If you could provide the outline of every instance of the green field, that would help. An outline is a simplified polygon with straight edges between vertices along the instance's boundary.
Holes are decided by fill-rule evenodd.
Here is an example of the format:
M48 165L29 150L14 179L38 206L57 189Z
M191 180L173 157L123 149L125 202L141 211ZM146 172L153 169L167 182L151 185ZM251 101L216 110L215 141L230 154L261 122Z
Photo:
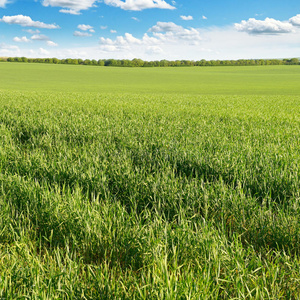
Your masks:
M0 63L0 299L300 299L300 66L158 68L127 68L9 63Z
M0 63L0 90L45 91L94 92L107 93L135 93L142 94L165 93L169 94L234 95L300 95L300 77L299 66L250 66L234 68L230 67L214 67L156 68L126 68L66 65L54 65L19 63Z

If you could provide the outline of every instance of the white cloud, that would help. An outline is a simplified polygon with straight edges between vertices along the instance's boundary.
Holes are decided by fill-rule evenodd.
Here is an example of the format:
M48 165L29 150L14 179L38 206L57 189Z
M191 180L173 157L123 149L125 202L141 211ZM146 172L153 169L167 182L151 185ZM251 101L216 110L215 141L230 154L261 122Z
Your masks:
M107 29L107 26L100 26L100 29L103 30Z
M195 44L202 40L202 39L198 30L194 28L187 29L172 22L157 22L157 24L148 30L152 32L155 37L160 39L161 41L170 42L187 42Z
M15 37L12 39L16 42L17 42L21 43L23 42L27 43L32 41L25 36L22 37L21 38L19 37Z
M47 41L47 45L51 47L57 47L58 45L58 44L52 41Z
M159 60L163 59L174 60L181 59L198 60L204 59L208 60L239 59L243 58L248 59L291 57L299 57L300 49L299 38L300 40L300 27L295 27L295 33L279 35L250 35L246 32L237 31L232 25L225 27L215 27L198 29L200 35L202 39L198 45L178 39L177 42L168 39L162 40L156 37L151 32L145 33L142 37L133 36L132 43L129 35L108 40L104 39L104 43L94 47L86 46L69 47L63 48L59 45L58 47L44 47L50 54L41 54L39 48L31 50L25 47L21 50L15 46L0 45L0 56L6 56L45 57L95 59L104 58L127 59L140 58L146 60Z
M34 34L38 34L41 32L39 30L35 30L30 29L26 30L22 30L29 33L33 35Z
M117 49L121 49L128 48L133 45L152 45L159 44L160 41L156 38L152 37L149 37L148 34L144 34L143 38L141 39L136 38L131 34L126 32L124 36L119 36L114 40L107 38L100 37L100 44L103 46L113 46Z
M194 45L202 40L199 31L193 28L187 29L183 28L183 27L171 22L157 22L157 24L148 30L151 34L150 36L146 33L139 39L135 37L131 34L126 32L124 36L118 36L113 40L108 38L100 37L100 49L107 51L124 51L124 49L128 49L135 48L138 46L144 47L147 54L158 54L163 52L162 47L163 46L180 44L181 45Z
M69 57L74 58L110 58L121 59L125 58L132 59L136 57L146 60L157 60L166 59L170 60L183 59L199 60L204 59L216 59L265 58L298 57L300 52L300 26L297 26L297 15L284 22L277 21L281 24L288 24L288 31L284 34L265 34L261 31L255 34L249 34L258 29L252 28L249 33L249 27L245 27L239 31L236 26L201 28L193 28L186 26L180 26L171 22L158 22L143 35L139 36L134 36L129 33L109 39L102 37L100 40L100 45L93 47L85 47L83 46L63 48L49 39L44 39L43 47L47 49L39 48L27 49L27 45L18 44L20 48L16 46L0 44L0 56L52 57L65 58ZM80 36L91 35L89 29L85 30L78 30ZM29 29L31 34L41 36L37 31ZM23 31L28 31L28 28L24 28ZM102 29L107 29L105 25ZM33 45L37 43L30 43Z
M149 34L145 33L142 38L136 38L131 34L126 32L124 36L117 36L116 39L112 39L101 37L100 40L100 49L107 52L109 51L116 52L123 52L136 51L135 57L140 57L142 53L149 56L155 56L157 57L163 53L167 53L166 48L169 48L169 52L173 53L175 48L179 45L183 47L194 46L202 40L199 31L194 28L185 29L183 27L171 22L158 22L157 24L148 30Z
M173 32L180 31L184 28L183 27L175 24L176 23L170 22L157 22L157 24L153 26L153 27L148 30L151 32Z
M125 33L125 37L126 41L130 44L141 44L142 42L142 41L134 37L133 36L133 35L129 33Z
M102 45L101 48L102 51L107 52L114 52L119 51L119 48L113 45Z
M204 48L211 49L213 52L207 52L204 56L205 59L250 59L271 58L294 57L298 57L300 52L299 37L300 39L300 31L293 32L279 35L280 34L271 34L267 35L251 34L250 35L246 32L236 31L236 28L230 26L230 27L221 28L219 27L202 30L200 32L203 39L202 45Z
M38 35L34 35L30 38L33 40L42 41L48 41L49 39L49 37L45 35L41 34L36 34Z
M93 27L89 25L81 24L77 26L77 28L84 31L88 31L93 30Z
M110 30L111 33L117 33L117 31L115 30Z
M0 45L0 49L6 49L13 50L17 50L20 48L18 46L10 45L4 44L6 43L1 43Z
M140 11L144 9L156 8L163 9L175 9L175 7L167 3L166 1L162 0L124 0L126 1L118 0L103 0L105 4L117 7L119 7L124 10L127 10Z
M190 16L185 16L183 15L179 17L181 18L181 19L186 21L193 20L193 16L188 15Z
M203 15L202 18L203 20L207 20L207 17Z
M105 38L101 37L100 40L101 48L104 49L110 49L108 48L114 49L114 51L122 49L127 48L131 45L136 44L141 44L142 42L143 41L136 38L132 36L134 35L127 33L126 32L124 36L119 36L114 40L107 38ZM106 46L111 46L109 47Z
M289 21L292 25L296 26L300 26L300 14L297 14L297 15L289 19Z
M142 39L142 42L146 45L154 45L161 44L161 41L155 37L152 37L150 36L146 33L145 33Z
M3 16L2 20L1 18L0 21L1 21L8 24L16 24L25 27L31 27L49 29L55 29L59 28L59 26L55 24L46 24L42 22L38 21L34 21L28 16L20 15L16 15L14 16Z
M146 53L150 55L158 54L162 54L164 52L162 48L158 46L150 46L146 48Z
M14 45L8 45L4 43L0 43L0 56L8 56L6 57L13 56L22 56L22 54L19 47Z
M78 11L73 9L60 9L59 12L67 14L75 15L79 15L82 14Z
M241 23L237 23L236 22L235 27L238 31L242 31L246 32L250 34L274 34L289 33L293 31L293 25L287 22L283 22L272 18L267 18L263 21L259 20L254 19L256 18L251 18L247 21L243 20Z
M131 17L131 19L132 19L139 22L140 20L139 19L135 17Z
M64 8L60 10L60 12L65 13L73 14L75 15L79 15L81 10L86 10L94 6L95 1L97 0L43 0L42 4L45 6L60 7Z
M50 52L43 48L39 48L39 50L40 54L45 55L49 55L50 53Z
M87 32L76 31L72 34L75 36L80 37L88 37L93 35Z
M7 4L11 2L7 0L0 0L0 6L1 8L5 8L6 4Z
M207 59L207 60L251 58L255 59L264 58L298 57L300 52L300 47L299 43L300 35L300 28L295 27L295 32L293 32L282 35L271 34L267 35L252 34L250 35L246 32L236 30L235 26L219 27L213 27L204 29L186 28L170 22L158 22L152 27L140 38L135 37L128 33L123 36L119 36L113 39L100 38L100 49L102 58L111 58L113 52L113 57L117 59L138 57L146 60L167 59L171 60L182 59L189 59L196 60Z

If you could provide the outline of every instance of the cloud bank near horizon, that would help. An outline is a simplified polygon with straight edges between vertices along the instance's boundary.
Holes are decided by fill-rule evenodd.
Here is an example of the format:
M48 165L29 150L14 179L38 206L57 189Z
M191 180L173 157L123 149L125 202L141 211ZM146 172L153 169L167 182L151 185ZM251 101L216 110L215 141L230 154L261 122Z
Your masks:
M146 60L173 59L228 59L251 58L271 58L299 56L300 50L299 40L300 36L300 14L292 14L290 18L281 20L269 17L260 19L261 14L253 13L254 17L221 25L213 25L216 19L213 14L203 10L194 10L194 5L190 5L190 10L185 9L188 4L183 5L170 0L35 0L35 5L41 12L27 14L4 14L0 20L1 31L4 38L1 40L0 55L9 54L13 56L19 53L29 57L43 55L48 52L50 56L61 58L73 57L95 58L133 58L137 57ZM19 0L10 1L0 0L0 7L2 12L9 12L11 7L15 10ZM165 15L157 14L158 10L168 10ZM58 12L63 10L69 15L63 16ZM52 9L52 13L47 15L48 7ZM58 20L58 26L53 20ZM57 29L48 34L51 29ZM103 11L109 12L106 16Z

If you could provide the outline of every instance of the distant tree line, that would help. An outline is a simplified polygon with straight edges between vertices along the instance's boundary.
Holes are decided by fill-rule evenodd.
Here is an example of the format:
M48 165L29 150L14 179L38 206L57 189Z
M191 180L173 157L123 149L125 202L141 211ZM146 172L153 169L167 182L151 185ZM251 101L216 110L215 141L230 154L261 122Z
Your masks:
M190 60L179 60L171 61L167 60L153 61L145 61L141 59L136 58L131 60L125 59L120 60L114 59L101 59L97 60L81 59L75 59L69 58L65 59L49 58L37 58L15 57L9 57L7 58L0 58L0 61L14 62L33 63L63 64L76 65L110 66L121 67L170 67L193 66L246 66L269 65L299 65L300 63L298 58L284 59L250 59L228 60L207 60L203 59L198 61Z

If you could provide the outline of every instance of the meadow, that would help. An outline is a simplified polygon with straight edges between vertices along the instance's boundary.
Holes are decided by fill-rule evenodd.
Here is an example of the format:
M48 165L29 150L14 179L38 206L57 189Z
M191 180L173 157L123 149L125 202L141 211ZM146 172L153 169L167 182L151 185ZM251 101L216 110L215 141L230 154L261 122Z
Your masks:
M0 63L0 299L300 299L300 70L299 66L156 68L126 68L10 63Z

